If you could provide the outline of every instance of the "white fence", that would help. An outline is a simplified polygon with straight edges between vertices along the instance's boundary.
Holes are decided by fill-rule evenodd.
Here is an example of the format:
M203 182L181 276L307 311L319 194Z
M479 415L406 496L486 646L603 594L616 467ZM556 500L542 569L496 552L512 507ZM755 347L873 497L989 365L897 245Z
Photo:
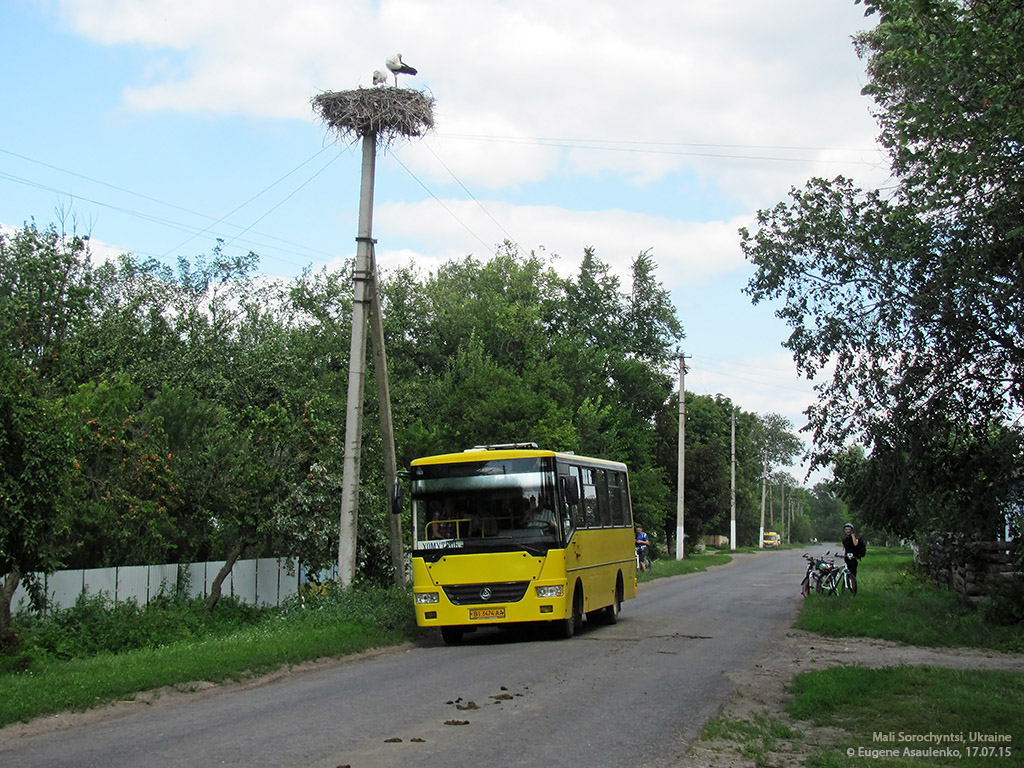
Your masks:
M93 595L103 592L117 603L132 600L142 606L161 593L176 594L179 590L190 597L206 597L215 577L226 561L214 561L205 563L148 565L92 569L67 570L39 576L45 587L48 608L67 608L74 604L83 592ZM237 561L222 584L222 596L231 595L248 604L277 606L298 592L300 584L308 580L305 572L294 559L263 558ZM11 602L13 611L28 605L28 595L20 585Z

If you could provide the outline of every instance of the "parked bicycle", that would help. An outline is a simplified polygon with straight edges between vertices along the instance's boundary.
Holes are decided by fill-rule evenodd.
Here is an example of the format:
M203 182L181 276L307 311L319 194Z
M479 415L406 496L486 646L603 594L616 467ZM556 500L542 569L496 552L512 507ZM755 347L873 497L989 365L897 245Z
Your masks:
M832 595L848 591L855 596L857 592L856 578L844 562L838 565L835 561L840 555L827 552L821 557L814 557L807 554L803 555L808 564L806 573L801 583L801 593L806 599L812 591Z
M817 592L821 592L823 579L831 569L833 564L828 558L829 552L823 557L815 557L805 553L803 556L807 563L807 569L801 584L801 596L808 597L812 591Z
M822 585L822 589L831 595L842 593L849 591L852 596L857 595L857 583L855 575L849 568L844 558L843 562L832 570L823 580ZM838 554L833 557L840 557Z

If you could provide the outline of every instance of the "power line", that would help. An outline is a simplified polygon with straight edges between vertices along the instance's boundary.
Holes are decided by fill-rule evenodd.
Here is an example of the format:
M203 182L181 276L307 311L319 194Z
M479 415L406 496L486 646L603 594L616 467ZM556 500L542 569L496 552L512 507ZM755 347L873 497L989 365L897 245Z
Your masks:
M391 156L447 213L478 241L492 254L496 256L494 249L489 245L471 228L464 222L442 201L398 158L396 154L392 154Z
M473 194L448 166L427 143L423 143L426 148L445 169L466 193L495 224L506 236L510 241L518 247L517 241L487 209Z
M244 227L226 222L227 218L280 183L330 148L326 147L317 152L225 216L215 220L212 216L129 189L113 184L17 153L0 148L1 153L150 202L197 217L213 221L211 225L202 228L176 220L162 217L77 194L1 171L0 178L57 195L64 195L138 219L190 234L188 238L170 251L162 254L145 253L165 260L170 254L196 237L210 231L219 224L224 224L240 231L230 240L234 242L277 207L273 208L248 227ZM311 255L318 255L330 258L336 255L322 250L260 232L254 232L258 237L298 249L278 248L283 252L294 256L307 257ZM336 156L284 199L288 199L336 160ZM257 248L265 247L265 243L251 240L241 240L245 245ZM277 260L302 266L276 255Z
M771 149L779 151L877 151L879 150L772 146L696 144L661 142L637 142L610 140L562 139L535 137L491 136L464 134L436 134L443 137L465 140L539 146L566 149L579 149L600 151L696 157L753 161L797 162L802 163L815 162L837 164L851 164L877 166L877 162L858 160L841 160L821 158L794 157L660 149L656 147L701 147L725 149Z
M323 153L329 147L324 147L308 159L250 198L201 231L171 249L163 255L165 257L184 246L194 238L206 233L219 224L227 220L231 216L273 188ZM274 208L251 225L241 230L231 241L232 242L251 228L278 206ZM325 166L312 177L301 185L299 189L321 173L328 166ZM327 165L333 163L337 158L336 155Z

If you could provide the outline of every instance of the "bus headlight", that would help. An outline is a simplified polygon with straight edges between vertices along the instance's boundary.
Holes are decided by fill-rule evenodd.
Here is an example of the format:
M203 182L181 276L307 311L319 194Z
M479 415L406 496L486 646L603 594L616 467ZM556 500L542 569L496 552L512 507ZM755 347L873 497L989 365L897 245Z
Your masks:
M439 592L425 592L423 593L416 593L414 597L416 604L435 604L439 602Z
M536 589L537 597L542 599L549 598L564 597L564 589L563 585L556 585L554 586L539 586L534 589Z

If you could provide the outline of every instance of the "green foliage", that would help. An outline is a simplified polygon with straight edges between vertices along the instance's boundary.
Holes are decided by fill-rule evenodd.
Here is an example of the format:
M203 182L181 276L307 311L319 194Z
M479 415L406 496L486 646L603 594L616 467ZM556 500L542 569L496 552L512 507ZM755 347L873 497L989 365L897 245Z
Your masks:
M938 419L908 426L903 434L893 435L891 440L878 440L870 457L857 447L837 455L835 463L836 486L862 522L909 538L917 533L939 530L989 538L1002 536L1005 510L1017 491L1024 466L1024 435L1020 431L992 426L988 431L965 429L961 423Z
M807 515L801 514L793 517L790 530L790 537L792 542L800 542L804 543L809 542L813 535L811 521Z
M63 563L76 567L222 559L237 551L263 555L298 555L314 567L333 561L337 520L352 288L351 264L343 272L308 272L283 285L254 278L256 256L231 257L217 244L210 255L180 261L175 269L127 254L93 267L86 242L31 228L5 240L0 274L12 300L0 303L0 332L21 382L32 372L35 402L9 388L18 405L63 426L33 432L36 438L65 446L64 479L48 486L70 490L44 538L48 550L33 568ZM674 533L676 456L672 368L683 331L648 250L635 256L627 285L588 247L576 275L561 278L548 260L506 245L487 263L470 257L446 263L429 275L402 268L380 278L400 465L417 456L481 443L531 439L547 447L623 460L630 466L635 517L653 532ZM721 524L728 509L728 401L695 399L690 420L694 444L687 481L694 508L691 532ZM390 581L387 500L372 388L367 388L358 536L359 573L377 583ZM741 540L755 541L765 429L756 415L738 414L738 497ZM34 317L40 306L53 309L48 317Z
M87 238L58 232L53 226L41 233L33 222L20 229L11 237L0 233L0 340L4 352L17 358L43 381L62 381L68 375L69 349L74 343L76 327L89 313L92 276L87 247Z
M839 540L844 523L852 521L847 504L837 493L837 489L834 483L819 482L813 487L808 495L809 513L812 531L810 535L823 541ZM854 521L858 530L862 527L859 521Z
M906 531L932 514L959 530L985 535L990 522L980 510L985 503L996 515L1020 466L1022 431L1013 421L1024 402L1024 349L1019 287L1024 279L1024 189L1019 182L1024 94L1024 26L1018 2L961 3L954 0L865 0L868 13L878 17L877 27L856 37L856 49L867 62L869 81L863 91L876 101L881 143L889 152L896 181L887 191L863 191L848 179L813 179L772 209L759 212L757 233L741 230L742 248L757 269L747 288L754 301L782 300L778 314L794 329L787 342L801 371L810 377L829 367L832 375L817 387L820 401L809 410L816 463L826 464L852 440L870 448L870 478L847 476L851 497L862 514L871 514L894 488L877 521ZM912 523L900 522L902 508ZM999 442L1008 450L991 450Z
M978 607L980 617L989 624L1000 626L1006 626L1021 625L1024 621L1024 580L1017 578L998 586L995 590L981 600Z
M11 356L6 349L0 349L0 516L0 648L12 640L10 602L18 582L36 570L55 570L61 563L60 539L69 521L66 505L71 471L71 438L64 414L56 404L40 397L38 377Z
M202 600L178 601L167 598L156 600L141 608L135 601L114 603L106 594L88 595L82 593L72 607L51 611L45 617L19 616L23 651L36 659L60 659L85 658L103 653L121 653L140 648L156 648L166 644L191 638L230 632L261 620L266 612L231 599L223 601L224 605L215 615L205 610Z

